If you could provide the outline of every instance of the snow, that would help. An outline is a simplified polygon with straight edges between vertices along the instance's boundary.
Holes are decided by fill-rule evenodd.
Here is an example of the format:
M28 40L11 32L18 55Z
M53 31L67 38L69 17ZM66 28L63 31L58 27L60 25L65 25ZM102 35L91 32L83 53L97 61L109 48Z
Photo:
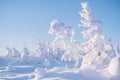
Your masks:
M108 69L109 72L113 75L120 75L120 56L113 58L110 63L107 69Z
M73 68L68 68L58 67L54 67L54 68L47 70L48 69L34 68L36 70L34 70L29 73L25 73L25 72L20 74L20 73L13 72L9 72L8 74L8 72L4 72L0 73L2 76L0 76L0 80L1 79L18 80L20 79L25 80L111 80L111 75L105 71L100 71L100 70L98 71L87 68L88 69ZM106 76L106 72L108 75L109 76ZM18 70L17 67L16 70ZM104 72L105 76L103 74Z
M106 38L106 37L102 32L101 27L100 29L101 22L97 20L89 7L87 2L83 2L85 3L81 3L82 9L83 10L79 13L82 19L80 22L80 26L82 27L86 27L86 30L82 31L83 38L86 40L82 43L80 43L74 39L74 32L75 34L74 28L70 26L66 26L63 22L57 20L53 20L50 25L50 29L49 29L48 33L54 35L55 39L51 42L41 42L39 41L36 48L34 52L32 52L26 46L20 51L14 48L7 47L6 50L6 56L2 57L0 57L0 80L120 80L120 54L119 45L117 44L115 45L111 43L110 39Z
M51 23L50 28L48 33L52 34L56 36L56 39L53 41L55 41L62 38L69 37L72 42L73 40L74 35L74 31L73 27L69 26L67 26L63 23L57 20L53 20Z

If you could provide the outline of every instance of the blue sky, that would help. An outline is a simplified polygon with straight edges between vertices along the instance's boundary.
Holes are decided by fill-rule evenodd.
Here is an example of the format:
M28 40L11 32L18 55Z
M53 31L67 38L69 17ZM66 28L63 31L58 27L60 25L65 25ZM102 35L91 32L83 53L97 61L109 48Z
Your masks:
M80 3L86 1L90 4L89 5L91 8L97 19L101 21L102 22L102 26L101 27L103 31L103 33L105 33L108 38L112 38L113 43L119 43L120 45L120 9L119 11L120 5L120 1L118 0L0 0L0 54L4 54L4 53L6 46L14 47L18 49L22 49L25 45L27 45L29 49L33 50L36 46L37 40L38 39L41 41L46 41L51 42L54 38L55 37L49 34L48 35L48 31L50 26L50 22L53 20L57 19L63 22L67 25L73 26L75 29L76 34L75 35L75 39L76 39L80 42L82 42L83 41L82 36L80 32L82 29L77 27L80 22L80 18L81 19L78 13L79 11L80 13L81 9Z

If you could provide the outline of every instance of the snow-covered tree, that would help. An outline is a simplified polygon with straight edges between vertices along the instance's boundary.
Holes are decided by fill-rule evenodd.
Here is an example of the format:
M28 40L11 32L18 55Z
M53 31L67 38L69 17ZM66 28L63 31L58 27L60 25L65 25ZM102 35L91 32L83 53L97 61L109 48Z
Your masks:
M13 63L15 63L19 61L20 59L20 54L18 50L14 48L10 49L12 48L8 47L6 49L6 60L8 60L8 62Z
M75 66L76 67L80 66L81 60L82 55L80 51L80 46L78 42L76 41L71 42L73 43L68 43L65 45L65 49L64 53L61 58L62 62L63 60L64 62L69 64L70 62L70 66L72 62L73 64L72 63L73 67Z
M37 44L37 48L35 53L35 57L38 59L37 63L38 61L39 65L43 65L45 60L45 58L47 62L48 55L47 51L48 45L46 42L40 42L40 40Z
M47 52L46 45L46 44L39 41L37 44L37 47L35 56L38 57L45 55L46 55L46 50Z
M20 59L21 62L26 63L26 64L31 63L30 60L30 52L28 48L26 47L25 46L21 52Z
M6 54L7 58L11 59L13 55L12 53L12 49L10 47L6 47Z
M83 10L79 13L80 15L83 19L81 21L80 26L88 28L87 29L87 30L80 32L83 34L83 38L84 38L88 41L81 43L81 45L83 48L84 53L86 53L86 55L84 56L82 65L92 65L90 64L98 65L97 67L99 66L104 67L109 64L110 59L114 57L115 56L115 52L114 51L113 46L110 42L110 40L106 38L104 34L102 32L100 26L101 26L101 22L97 20L93 14L92 13L90 8L89 7L87 2L83 2L85 3L81 3L82 9Z
M13 55L13 59L16 61L13 62L18 62L20 59L20 53L17 49L13 48L12 51Z
M55 66L55 63L54 59L55 59L57 54L54 53L57 53L53 50L56 50L51 47L50 48L50 44L46 42L40 42L40 40L37 44L36 52L34 54L35 59L35 63L37 63L37 65L42 66L48 68Z
M51 47L53 48L57 48L55 50L57 51L55 52L54 50L53 54L56 53L58 53L53 57L57 56L56 57L59 62L59 59L65 63L68 63L68 65L72 63L74 63L76 67L79 65L79 61L80 55L79 53L80 47L78 42L74 40L74 32L75 34L73 27L67 26L62 22L58 21L59 20L55 20L51 22L50 28L48 33L55 35L55 40L52 42ZM59 52L63 51L62 52L62 53Z

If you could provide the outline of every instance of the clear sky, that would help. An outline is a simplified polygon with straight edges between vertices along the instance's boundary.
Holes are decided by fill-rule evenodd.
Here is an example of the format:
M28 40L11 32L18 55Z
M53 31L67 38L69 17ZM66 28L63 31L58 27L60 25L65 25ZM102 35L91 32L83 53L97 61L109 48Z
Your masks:
M76 34L75 35L75 39L79 41L79 42L83 41L81 33L80 34L81 28L78 28L78 24L80 23L80 19L81 19L78 13L79 12L81 11L81 7L80 3L86 1L90 4L89 5L91 8L97 19L101 21L102 22L102 26L101 27L103 31L103 33L105 33L108 38L112 38L113 43L119 43L120 45L120 0L0 0L0 54L4 54L4 53L6 46L13 47L18 48L16 49L21 49L26 45L24 45L25 43L28 47L28 48L33 50L36 46L37 39L39 39L41 41L46 41L51 42L54 38L55 37L49 34L48 35L49 26L50 28L50 23L51 21L56 19L61 21L65 23L67 25L73 26L75 29Z

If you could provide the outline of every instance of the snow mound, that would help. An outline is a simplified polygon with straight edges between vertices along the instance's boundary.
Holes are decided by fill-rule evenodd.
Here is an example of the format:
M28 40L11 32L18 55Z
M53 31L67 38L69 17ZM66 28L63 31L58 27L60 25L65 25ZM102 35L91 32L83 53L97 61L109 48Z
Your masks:
M44 69L36 68L34 72L35 76L34 80L39 80L45 75L46 71Z
M120 56L113 58L110 63L107 69L108 69L109 72L113 75L120 75Z

